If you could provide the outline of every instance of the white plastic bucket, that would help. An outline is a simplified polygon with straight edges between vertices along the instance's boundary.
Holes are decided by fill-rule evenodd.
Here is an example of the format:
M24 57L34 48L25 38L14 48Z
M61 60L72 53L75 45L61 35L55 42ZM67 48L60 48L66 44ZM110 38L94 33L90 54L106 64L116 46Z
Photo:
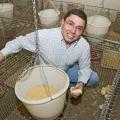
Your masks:
M46 10L42 10L38 12L38 14L41 24L45 26L51 26L57 23L59 20L60 11L55 9L44 9Z
M0 6L0 17L13 18L13 4L11 3L1 3Z
M56 118L61 114L63 110L66 97L66 93L69 85L69 79L66 73L60 69L57 68L52 66L44 65L37 65L28 69L28 71L22 79L16 82L15 87L15 93L18 99L23 102L25 106L31 114L31 115L35 117L35 118L48 120L52 120ZM47 80L49 86L52 86L57 88L58 90L58 92L54 95L50 97L44 98L46 99L36 100L29 100L25 99L25 96L28 91L34 86L38 85L42 85L45 83L46 83L43 79L43 73L42 68L44 71L44 73Z
M10 19L14 18L13 17L13 9L14 5L11 3L0 3L0 17L1 17L5 18L3 19L5 22L9 22L10 24L11 20ZM7 19L8 17L9 19L9 20Z
M100 15L96 15L94 16L90 16L88 17L86 30L88 34L93 35L104 36L108 31L110 24L111 26L111 21L106 17Z

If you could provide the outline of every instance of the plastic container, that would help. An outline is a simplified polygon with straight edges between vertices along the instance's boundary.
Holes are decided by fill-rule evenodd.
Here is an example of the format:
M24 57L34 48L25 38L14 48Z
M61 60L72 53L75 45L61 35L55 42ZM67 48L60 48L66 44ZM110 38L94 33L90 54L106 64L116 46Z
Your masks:
M0 6L0 17L11 18L12 20L13 16L13 9L14 5L11 3L1 3Z
M94 15L96 16L92 16L88 17L86 30L88 34L95 36L103 36L107 33L109 28L111 24L111 21L106 17L99 15Z
M42 10L38 12L38 14L41 24L45 26L51 26L56 24L59 20L60 11L55 9L44 9L46 10Z
M52 66L44 65L37 65L28 69L28 71L22 79L16 82L15 87L15 93L18 99L23 102L23 103L28 110L31 114L34 117L38 119L47 120L52 120L57 118L63 111L65 101L66 97L66 93L69 85L69 79L66 73L60 69L57 68ZM44 99L38 100L29 100L25 99L25 96L27 92L28 91L34 86L42 84L40 85L46 84L46 82L44 80L42 68L44 71L44 73L47 80L49 86L57 87L58 91L55 95L48 97Z

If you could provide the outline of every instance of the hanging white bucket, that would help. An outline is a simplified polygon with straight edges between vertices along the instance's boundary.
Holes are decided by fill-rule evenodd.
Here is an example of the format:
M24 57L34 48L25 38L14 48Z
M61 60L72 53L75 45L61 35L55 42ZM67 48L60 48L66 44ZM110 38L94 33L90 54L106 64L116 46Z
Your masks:
M111 24L111 22L107 17L99 15L95 15L93 16L89 16L87 21L87 25L86 29L87 33L93 36L99 36L104 37L104 36L108 31L109 28Z
M29 69L27 73L22 79L16 82L15 87L15 93L18 99L23 102L23 103L31 114L31 115L35 117L35 118L48 120L52 120L58 117L63 111L65 101L66 97L66 93L69 85L69 79L66 73L60 69L57 68L52 66L44 65L39 65L29 68ZM56 87L58 90L58 92L52 96L39 100L31 100L25 99L25 96L28 91L34 86L39 85L43 85L43 83L47 83L43 80L44 78L42 69L43 71L44 69L44 73L47 80L49 86L47 87L51 86Z
M3 20L8 21L7 18L12 19L13 17L13 9L14 5L11 3L0 3L0 17L6 18ZM10 19L9 21L11 21Z
M48 27L51 26L55 25L59 20L60 11L55 9L44 9L46 10L42 10L38 12L38 14L41 24Z

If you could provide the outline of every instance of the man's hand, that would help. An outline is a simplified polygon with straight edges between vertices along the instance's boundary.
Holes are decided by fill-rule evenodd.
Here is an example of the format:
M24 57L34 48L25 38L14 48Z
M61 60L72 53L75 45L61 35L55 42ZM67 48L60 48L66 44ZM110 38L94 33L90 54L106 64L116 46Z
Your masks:
M77 83L75 87L71 87L71 94L74 98L78 98L81 94L82 96L84 84L82 82L78 82L80 83Z
M4 57L4 56L0 51L0 63L1 63Z

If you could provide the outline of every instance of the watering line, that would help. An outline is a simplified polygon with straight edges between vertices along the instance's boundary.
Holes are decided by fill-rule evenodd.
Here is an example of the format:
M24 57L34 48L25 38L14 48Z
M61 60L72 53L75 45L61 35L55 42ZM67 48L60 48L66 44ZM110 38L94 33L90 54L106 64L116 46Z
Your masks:
M32 0L33 6L33 12L34 18L35 32L36 46L36 54L35 52L36 56L35 55L36 58L34 59L37 59L37 63L38 61L40 65L40 61L39 56L42 57L45 62L47 62L46 58L45 60L44 58L41 54L40 49L39 51L39 47L38 40L39 42L38 33L38 25L37 18L37 14L36 7L37 9L36 4L36 0ZM47 84L48 89L46 88L47 87L43 87L48 90L45 91L47 91L48 96L51 97L52 100L52 97L50 91L50 87L47 80L46 75L45 75L43 67L42 68L43 81L45 81L46 86Z

